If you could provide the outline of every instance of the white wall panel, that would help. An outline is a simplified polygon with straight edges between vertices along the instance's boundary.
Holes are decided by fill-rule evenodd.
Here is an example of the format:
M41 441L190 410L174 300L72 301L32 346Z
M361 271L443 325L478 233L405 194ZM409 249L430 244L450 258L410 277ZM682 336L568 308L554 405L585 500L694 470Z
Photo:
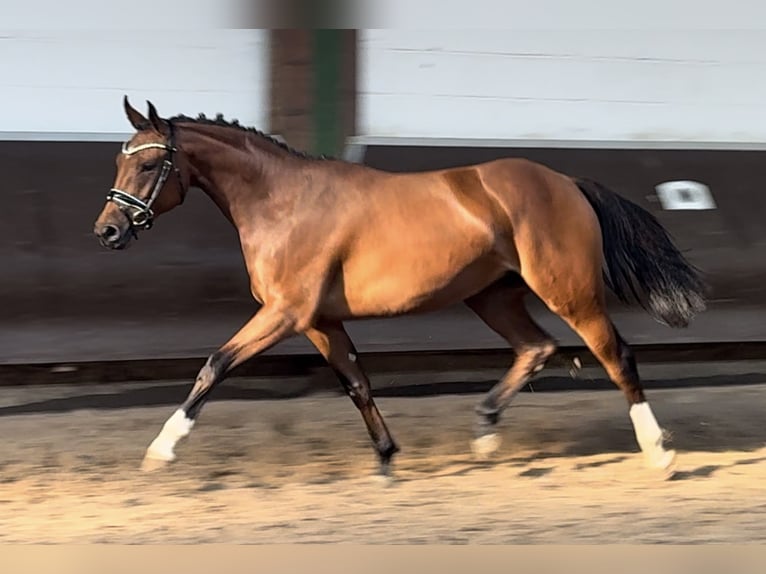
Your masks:
M262 30L210 29L202 33L183 30L147 31L84 31L80 30L0 31L0 134L12 132L58 134L95 134L126 133L133 131L122 112L122 95L128 94L133 104L144 112L146 99L152 100L162 115L205 113L211 115L220 112L227 116L268 131L268 31Z
M535 2L527 0L412 0L348 0L345 4L357 6L358 27L410 29L424 28L447 30L460 30L470 28L494 29L507 31L528 30L670 30L707 30L716 29L743 30L764 29L766 21L766 4L758 0L730 0L723 2L692 0L644 0L628 3L611 0L589 0L577 2L572 0L544 0Z
M360 48L360 125L362 134L375 136L637 141L685 141L766 142L766 73L766 31L685 30L578 31L428 30L363 30Z

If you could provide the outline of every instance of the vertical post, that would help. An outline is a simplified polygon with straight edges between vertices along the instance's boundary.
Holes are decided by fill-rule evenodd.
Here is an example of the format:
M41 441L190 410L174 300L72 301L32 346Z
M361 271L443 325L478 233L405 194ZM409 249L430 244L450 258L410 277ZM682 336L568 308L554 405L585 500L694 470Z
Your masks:
M339 156L346 138L356 133L356 109L357 37L356 30L350 29L331 30L327 29L282 29L270 31L270 131L284 137L290 145L302 150Z
M313 122L313 36L310 30L288 29L270 30L270 133L283 136L290 145L298 149L309 151L314 147Z
M314 153L333 155L338 153L342 145L340 104L341 70L341 62L343 45L342 38L343 31L331 29L316 29L314 35Z

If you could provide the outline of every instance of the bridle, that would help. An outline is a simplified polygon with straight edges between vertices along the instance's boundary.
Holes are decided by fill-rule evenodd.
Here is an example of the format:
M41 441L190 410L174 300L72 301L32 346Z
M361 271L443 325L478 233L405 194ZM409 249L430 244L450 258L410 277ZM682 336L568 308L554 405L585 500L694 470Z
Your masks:
M163 160L162 166L154 182L150 196L144 200L117 188L111 188L105 199L116 204L129 220L133 228L148 230L153 226L154 214L151 208L169 177L171 170L175 171L179 184L182 185L179 168L173 163L173 155L177 150L174 145L174 136L171 123L169 124L170 130L169 143L151 142L128 148L128 142L123 143L121 152L125 155L132 155L148 149L164 149L167 153Z

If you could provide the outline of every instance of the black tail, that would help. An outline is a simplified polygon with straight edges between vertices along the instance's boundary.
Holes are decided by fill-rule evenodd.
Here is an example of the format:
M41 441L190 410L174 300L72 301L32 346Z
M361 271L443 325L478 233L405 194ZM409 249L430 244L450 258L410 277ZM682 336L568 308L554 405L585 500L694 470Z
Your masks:
M607 285L622 302L629 303L629 295L656 319L672 327L686 327L693 316L706 308L705 297L706 286L696 270L677 249L668 233L651 213L634 203L616 194L597 182L585 179L575 178L574 180L593 208L601 225L606 265L604 278Z

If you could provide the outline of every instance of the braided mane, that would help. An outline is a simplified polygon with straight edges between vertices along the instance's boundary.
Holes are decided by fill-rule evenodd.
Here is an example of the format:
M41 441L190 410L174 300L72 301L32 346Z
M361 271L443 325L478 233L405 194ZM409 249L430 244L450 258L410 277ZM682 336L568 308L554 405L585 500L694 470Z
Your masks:
M244 126L239 123L237 119L231 121L224 119L223 114L217 114L215 118L208 118L202 113L196 118L194 118L180 114L167 119L171 124L180 123L188 123L202 125L209 125L236 129L257 136L265 141L278 147L296 157L307 159L319 160L334 159L325 155L317 156L291 147L285 143L253 127Z

